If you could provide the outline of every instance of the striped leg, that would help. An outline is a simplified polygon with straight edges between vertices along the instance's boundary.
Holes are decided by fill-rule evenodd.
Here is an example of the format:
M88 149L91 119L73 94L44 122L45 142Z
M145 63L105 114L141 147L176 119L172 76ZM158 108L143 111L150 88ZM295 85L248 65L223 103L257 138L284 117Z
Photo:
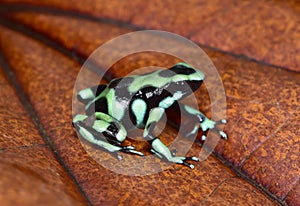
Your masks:
M87 104L91 101L92 101L101 93L107 88L107 85L103 84L102 85L98 85L79 91L77 97L79 101L85 104Z
M94 115L90 116L82 115L80 114L75 116L73 120L73 124L78 132L85 140L94 145L102 148L110 152L115 153L119 151L129 153L137 154L143 156L144 154L135 150L134 146L122 146L121 143L125 140L127 133L124 127L116 120L110 116L106 114L97 111ZM116 156L121 160L123 158L119 155Z
M151 148L152 146L151 152L155 153L158 157L163 158L169 161L169 162L173 162L178 164L182 164L187 166L193 169L194 165L187 162L189 160L198 161L198 157L192 157L176 156L172 154L168 147L163 143L161 141L158 137L154 136L152 132L154 128L157 123L161 118L164 112L163 108L156 107L158 108L153 108L150 112L149 117L147 121L143 135L143 137L151 143Z
M220 124L225 124L227 123L226 119L224 119L217 121L213 121L208 118L202 113L200 111L193 108L187 105L183 105L184 112L188 115L192 115L196 117L198 120L200 124L201 125L195 124L195 125L194 129L189 133L187 135L195 134L198 130L200 126L202 130L205 133L209 130L212 130L218 133L222 138L227 139L227 134L224 132L218 129L216 126ZM202 141L206 139L206 135L204 134L202 137Z

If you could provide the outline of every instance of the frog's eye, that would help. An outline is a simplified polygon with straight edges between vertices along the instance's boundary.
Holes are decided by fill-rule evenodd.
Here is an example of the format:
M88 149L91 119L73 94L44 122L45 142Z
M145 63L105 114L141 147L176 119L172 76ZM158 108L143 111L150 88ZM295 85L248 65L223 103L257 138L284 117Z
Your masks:
M168 78L173 77L180 74L183 75L190 75L196 72L193 68L182 66L184 65L176 65L167 70L163 70L159 72L159 75L162 77Z
M176 66L181 66L191 68L193 67L188 64L183 62L180 62L175 65Z
M193 67L187 66L186 65L188 64L183 64L179 63L181 64L177 64L170 68L169 70L175 73L176 74L190 75L196 72L195 69L191 68Z

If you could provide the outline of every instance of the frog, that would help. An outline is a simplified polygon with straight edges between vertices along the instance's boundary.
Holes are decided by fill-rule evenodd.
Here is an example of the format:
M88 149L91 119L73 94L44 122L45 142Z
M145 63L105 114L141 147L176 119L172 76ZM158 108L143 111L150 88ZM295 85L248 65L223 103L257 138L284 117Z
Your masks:
M200 87L204 80L205 76L203 72L195 68L184 62L179 62L167 69L159 69L148 73L137 75L131 75L119 78L112 79L108 84L101 84L80 90L77 95L78 101L84 104L85 114L76 114L73 118L73 125L78 133L84 140L97 147L116 155L118 159L122 159L121 153L129 153L144 156L142 152L136 150L135 146L123 146L122 144L127 137L128 131L136 129L142 129L142 136L150 144L152 153L169 162L187 166L192 169L194 168L193 162L199 161L198 157L192 156L188 157L184 156L176 156L176 151L171 151L161 140L158 135L154 135L154 130L158 123L169 108L176 103L194 92ZM200 128L203 132L202 140L205 140L207 131L211 130L218 133L223 139L227 139L227 134L218 128L217 125L227 123L226 119L222 119L218 121L214 121L210 119L197 109L183 104L181 112L192 117L195 121L191 131L187 132L187 135L193 135L197 133Z

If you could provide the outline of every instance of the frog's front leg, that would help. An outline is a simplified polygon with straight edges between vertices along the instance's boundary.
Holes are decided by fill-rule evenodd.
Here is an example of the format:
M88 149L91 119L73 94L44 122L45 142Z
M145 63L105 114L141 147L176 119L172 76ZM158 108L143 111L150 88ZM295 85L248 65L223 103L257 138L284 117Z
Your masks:
M226 119L224 119L217 121L213 121L211 120L198 110L195 109L187 105L183 105L183 112L187 114L185 115L191 115L196 118L199 123L200 124L196 123L193 129L190 133L187 134L187 136L193 134L194 134L198 131L199 127L199 125L204 133L203 137L202 135L202 140L205 140L206 138L206 137L205 133L209 130L211 130L217 132L222 138L227 139L227 134L221 130L217 128L217 125L221 124L225 124L227 123Z
M135 150L134 146L122 146L121 143L125 140L127 133L125 129L122 124L120 124L117 120L110 116L104 113L100 112L96 112L93 116L88 116L79 114L75 116L73 120L73 124L76 129L81 136L87 141L93 145L100 147L112 153L121 152L131 153L136 154L143 156L144 154ZM117 154L118 160L123 158Z
M189 160L198 161L198 157L193 157L175 156L164 143L162 143L160 139L153 134L153 130L156 125L161 118L165 110L162 108L157 107L152 109L149 114L149 117L147 121L143 135L143 137L151 143L151 147L152 147L151 151L161 158L164 158L170 162L173 162L178 164L182 164L188 166L193 169L194 165L187 162Z

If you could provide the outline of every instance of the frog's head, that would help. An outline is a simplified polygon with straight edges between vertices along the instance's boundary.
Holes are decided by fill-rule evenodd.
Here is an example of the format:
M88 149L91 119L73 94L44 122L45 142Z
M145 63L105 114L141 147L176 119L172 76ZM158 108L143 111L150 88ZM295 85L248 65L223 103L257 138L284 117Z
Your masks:
M172 92L180 91L187 95L196 90L200 87L205 77L203 72L196 69L185 63L181 62L175 65L167 70L165 70L159 74L163 76L168 76L169 79L170 77L170 87L167 89L175 90Z

